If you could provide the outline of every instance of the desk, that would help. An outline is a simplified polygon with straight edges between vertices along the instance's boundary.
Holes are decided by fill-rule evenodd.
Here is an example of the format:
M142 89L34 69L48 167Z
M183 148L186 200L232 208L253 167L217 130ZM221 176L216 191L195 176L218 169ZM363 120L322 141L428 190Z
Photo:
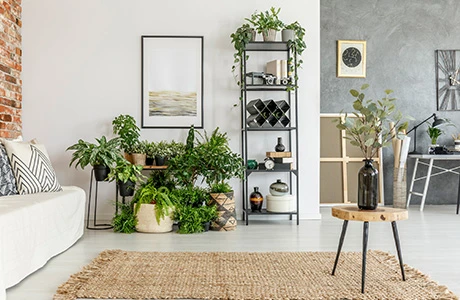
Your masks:
M408 219L408 212L404 209L385 207L379 207L374 210L359 210L356 204L353 206L336 206L332 207L332 216L344 220L337 253L332 272L331 274L334 275L338 262L344 239L348 223L349 220L356 221L363 221L363 227L362 269L361 286L361 292L364 293L365 285L366 258L367 254L367 247L369 228L369 222L391 222L396 247L400 264L402 279L405 282L405 275L399 238L396 221Z
M412 195L421 196L422 198L421 202L420 211L423 211L424 207L429 184L430 178L436 176L446 173L453 173L459 176L459 180L460 178L460 173L454 170L460 169L460 165L453 167L449 169L435 165L435 161L458 161L460 164L460 155L442 155L420 154L409 154L408 157L411 158L416 159L414 169L410 186L409 193L407 200L407 207L409 206ZM416 192L413 190L414 182L425 179L424 189L422 193ZM428 166L427 176L416 177L417 172L419 164L423 165ZM459 187L457 199L457 208L456 213L459 214L460 198L460 181L459 182ZM434 168L442 171L432 174L432 169ZM423 161L427 160L428 162Z

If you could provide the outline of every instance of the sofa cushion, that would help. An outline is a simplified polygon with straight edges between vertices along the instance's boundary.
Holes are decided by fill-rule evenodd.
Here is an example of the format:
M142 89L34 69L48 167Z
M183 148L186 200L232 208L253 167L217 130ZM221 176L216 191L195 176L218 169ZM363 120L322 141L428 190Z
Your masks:
M42 192L56 192L62 190L48 156L46 149L44 145L9 141L4 140L3 142L8 155L16 182L17 189L19 194L30 194Z
M16 183L15 178L13 174L7 153L3 145L0 142L0 196L5 196L10 195L17 194Z

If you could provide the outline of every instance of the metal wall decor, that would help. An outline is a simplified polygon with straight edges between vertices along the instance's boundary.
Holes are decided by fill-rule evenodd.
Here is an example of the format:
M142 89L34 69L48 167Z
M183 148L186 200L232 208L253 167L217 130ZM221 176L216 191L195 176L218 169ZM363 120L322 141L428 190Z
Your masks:
M196 128L203 128L203 36L142 36L142 128L189 128L192 124Z
M460 110L460 50L436 50L435 52L437 99L437 107L438 111Z
M345 77L366 78L366 41L350 40L338 40L337 45L337 77Z

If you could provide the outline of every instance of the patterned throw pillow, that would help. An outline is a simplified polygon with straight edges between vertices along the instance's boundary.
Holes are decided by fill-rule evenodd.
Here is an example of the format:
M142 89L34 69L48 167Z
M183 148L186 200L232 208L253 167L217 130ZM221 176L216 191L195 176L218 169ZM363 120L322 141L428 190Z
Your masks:
M15 194L17 194L16 183L7 154L3 144L0 143L0 196L5 196Z
M56 192L62 190L50 161L44 145L38 144L25 143L8 141L4 140L3 142L9 157L14 176L16 180L17 189L20 194L30 194L42 192Z

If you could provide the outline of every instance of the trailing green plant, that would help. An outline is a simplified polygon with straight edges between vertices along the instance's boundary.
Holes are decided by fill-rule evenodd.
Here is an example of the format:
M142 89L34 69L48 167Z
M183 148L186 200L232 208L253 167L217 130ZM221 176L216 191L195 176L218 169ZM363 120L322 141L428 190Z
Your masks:
M293 54L289 57L288 62L288 66L289 70L288 75L291 78L293 73L295 82L297 82L298 78L297 72L295 72L295 68L300 68L303 62L301 58L302 53L306 48L306 44L304 40L305 33L305 29L301 26L299 22L296 21L286 26L285 25L283 29L293 30L295 34L295 40L288 40L288 46Z
M136 123L135 119L129 115L120 115L112 121L113 129L113 133L119 135L121 140L121 147L125 153L133 153L132 149L139 141L140 134L140 130Z
M281 8L276 9L272 6L270 9L264 12L257 12L257 11L252 14L250 18L244 19L248 21L253 25L257 32L263 34L268 35L269 30L273 30L278 31L282 29L285 24L280 20L278 16Z
M385 96L379 100L364 100L365 96L362 91L368 88L369 84L364 84L361 88L361 92L356 90L350 90L350 94L357 99L353 103L354 113L354 117L350 117L346 114L335 121L339 123L335 126L341 130L345 130L346 134L346 139L349 139L351 144L360 148L361 151L366 159L372 159L378 152L380 148L388 146L393 138L403 139L405 135L402 132L408 128L408 121L403 121L404 118L400 111L397 110L395 103L396 98L389 96L394 92L391 90L385 90ZM390 126L391 121L394 125L396 134L392 133Z
M120 144L120 138L114 138L108 141L104 135L100 139L96 138L97 144L88 142L81 139L75 144L67 148L66 151L73 150L72 158L69 164L69 168L75 162L75 169L79 166L83 169L88 165L94 166L97 165L102 165L110 167L114 164L121 155L119 148Z
M254 34L255 30L248 24L244 24L235 30L236 31L230 35L234 48L236 51L233 56L234 58L233 64L231 69L235 80L239 87L243 80L244 80L244 76L238 80L238 74L236 74L237 67L240 67L240 74L243 74L242 66L241 62L243 61L244 50L247 44L254 39ZM250 56L246 55L246 60L248 60Z
M166 215L169 215L170 211L174 206L174 196L167 187L161 187L157 188L150 182L145 183L136 191L135 198L135 207L134 211L136 215L139 210L141 204L155 204L155 217L158 223L160 223L160 220L165 218Z
M135 165L131 163L124 158L118 158L114 167L112 167L108 176L109 180L116 180L117 182L121 182L125 183L129 181L134 182L139 182L143 181L146 177L142 173L143 166L139 165Z
M137 224L137 219L135 215L133 210L133 206L130 204L125 204L122 203L118 204L120 209L120 213L114 216L112 220L112 224L113 226L114 232L127 233L131 233L135 232L135 227Z

